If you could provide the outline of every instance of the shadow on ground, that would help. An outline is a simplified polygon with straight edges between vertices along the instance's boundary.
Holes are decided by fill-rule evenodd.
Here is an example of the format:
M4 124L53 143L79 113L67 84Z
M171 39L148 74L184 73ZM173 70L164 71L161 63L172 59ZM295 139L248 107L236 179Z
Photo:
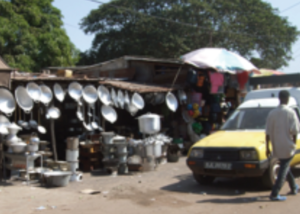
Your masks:
M269 201L268 197L270 190L263 188L259 178L237 178L233 179L229 178L217 178L212 185L200 185L194 180L193 175L190 173L174 177L179 180L178 182L167 186L162 187L161 190L182 193L189 193L202 195L209 194L207 195L230 196L236 196L238 197L227 199L214 199L206 200L198 202L199 203L249 203L260 201ZM252 198L254 197L240 197L247 192L258 193L266 192L266 196L264 197ZM300 178L300 168L295 168L292 170L295 178Z

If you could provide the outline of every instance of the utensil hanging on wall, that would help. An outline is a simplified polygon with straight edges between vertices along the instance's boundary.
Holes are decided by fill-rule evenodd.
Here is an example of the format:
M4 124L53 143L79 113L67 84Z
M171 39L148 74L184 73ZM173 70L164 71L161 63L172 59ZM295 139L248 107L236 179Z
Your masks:
M122 91L120 90L118 90L117 96L118 104L121 109L124 109L125 101L125 97Z
M35 129L37 129L38 125L36 121L34 120L33 119L33 113L31 110L31 119L29 120L29 124L30 128Z
M2 112L8 116L11 116L14 111L15 111L16 105L15 100L11 92L8 90L4 88L0 88L0 108L1 112Z
M119 107L118 102L118 100L116 92L113 87L111 90L111 95L114 106L117 108Z
M46 134L47 131L44 126L41 125L40 120L40 115L42 114L41 110L42 112L42 108L39 108L38 111L38 125L37 129L39 133L44 134Z
M166 103L169 109L174 112L176 111L178 107L178 103L177 99L173 93L169 92L168 92L165 99L166 101Z
M144 100L140 94L136 93L134 93L134 95L132 97L131 102L137 109L142 110L144 108L145 104Z
M38 103L40 101L41 93L42 93L41 89L37 84L33 82L29 82L26 87L27 92L30 97L34 102Z
M112 101L111 96L109 91L105 86L101 85L100 85L97 90L98 91L98 95L101 102L105 105L111 105L112 103Z
M116 122L117 118L117 114L115 110L111 106L107 106L103 105L101 108L101 112L103 117L108 121L113 124L114 123Z
M74 82L70 83L70 84L68 88L68 92L71 98L75 100L77 102L81 104L80 101L81 96L82 98L82 85L77 82Z
M26 89L22 86L18 86L15 91L15 94L16 100L20 108L27 113L30 113L33 107L33 101L29 95Z
M54 94L57 100L61 102L63 102L65 98L66 93L63 89L61 85L57 83L55 83L53 87Z
M46 106L48 106L50 102L51 102L53 98L53 94L50 88L47 86L43 84L43 85L40 86L41 92L40 101Z
M98 97L97 90L93 85L88 85L84 87L82 95L83 95L83 99L89 104L93 104L97 101Z

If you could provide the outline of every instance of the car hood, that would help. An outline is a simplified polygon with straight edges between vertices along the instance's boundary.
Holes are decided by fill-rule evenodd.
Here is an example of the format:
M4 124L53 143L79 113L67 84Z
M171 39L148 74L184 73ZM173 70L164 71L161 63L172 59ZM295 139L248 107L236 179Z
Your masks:
M201 140L194 144L193 147L249 147L254 147L258 149L262 146L265 146L265 134L263 130L261 131L249 131L245 130L247 131L220 131L216 132Z

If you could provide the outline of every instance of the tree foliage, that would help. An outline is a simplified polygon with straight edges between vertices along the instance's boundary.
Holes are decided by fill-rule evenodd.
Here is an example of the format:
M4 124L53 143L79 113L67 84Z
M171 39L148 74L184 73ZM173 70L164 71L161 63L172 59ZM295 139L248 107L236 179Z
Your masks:
M286 65L291 58L291 46L296 40L299 33L296 28L289 23L287 19L279 16L279 12L261 0L232 0L228 1L220 0L114 0L109 3L100 5L98 9L92 10L88 16L82 19L81 28L88 34L95 34L92 49L82 54L81 63L88 64L126 55L148 55L158 57L178 57L190 51L204 47L223 47L237 52L249 59L251 59L260 66L276 69Z
M2 56L11 67L17 68L23 71L39 71L41 68L49 66L62 66L73 65L77 62L79 53L69 39L65 31L62 27L62 15L58 9L52 6L53 0L0 0L0 56Z

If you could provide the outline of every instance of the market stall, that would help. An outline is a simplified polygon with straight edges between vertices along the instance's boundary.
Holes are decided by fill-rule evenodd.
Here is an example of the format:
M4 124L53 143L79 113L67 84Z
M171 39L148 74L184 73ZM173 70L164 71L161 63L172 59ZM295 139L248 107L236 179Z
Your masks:
M171 143L170 137L162 133L167 120L161 110L163 105L168 113L177 111L181 98L176 96L179 86L147 85L100 78L94 79L82 77L61 77L51 74L34 74L12 73L10 88L1 88L0 95L2 114L2 121L0 125L1 135L5 137L3 142L5 146L5 168L9 170L3 174L20 177L20 172L25 171L23 178L28 180L35 179L41 176L49 183L56 185L67 185L68 181L77 181L82 179L82 175L78 170L88 171L105 167L112 173L127 173L129 162L134 166L140 165L144 170L151 170L166 158L167 150L165 145ZM58 179L62 182L53 184ZM148 124L144 127L145 122L141 122L146 120ZM166 121L161 126L161 120ZM21 161L20 156L25 157ZM35 137L33 133L38 133Z

